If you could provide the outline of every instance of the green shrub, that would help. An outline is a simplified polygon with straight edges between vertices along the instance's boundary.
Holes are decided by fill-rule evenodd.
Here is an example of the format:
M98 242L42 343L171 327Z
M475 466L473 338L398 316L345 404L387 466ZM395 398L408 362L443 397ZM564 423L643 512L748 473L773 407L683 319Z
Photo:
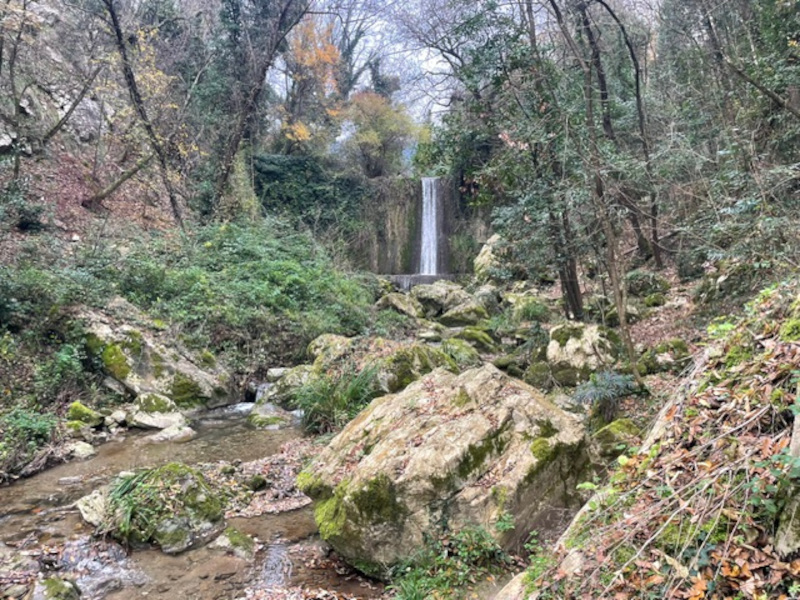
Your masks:
M298 407L303 410L303 424L306 430L315 433L327 433L340 429L357 415L378 393L376 384L377 369L373 367L365 367L353 378L342 377L336 378L327 375L313 379L296 392L295 401Z
M51 441L56 430L57 420L54 416L19 407L15 407L0 417L0 481L7 479L9 475L17 471L35 455L40 449Z
M590 380L579 385L573 393L573 399L579 403L591 405L594 415L601 419L602 423L610 423L616 416L619 400L638 391L638 387L633 377L611 371L605 371L592 374Z
M508 570L513 564L510 556L503 551L491 535L480 527L468 527L459 532L455 532L430 542L409 562L396 568L390 589L398 600L416 600L434 598L466 598L470 588L484 581L487 576Z
M545 322L549 317L550 310L545 303L538 299L533 298L522 302L515 308L514 315L517 321L528 321Z

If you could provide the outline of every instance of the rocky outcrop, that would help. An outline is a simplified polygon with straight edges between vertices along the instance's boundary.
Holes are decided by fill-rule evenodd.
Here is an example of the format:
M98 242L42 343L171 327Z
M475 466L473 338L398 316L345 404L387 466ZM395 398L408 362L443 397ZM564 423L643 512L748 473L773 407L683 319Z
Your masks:
M517 547L530 530L551 531L565 509L580 506L574 489L588 467L584 433L578 419L550 403L539 391L508 377L490 364L456 375L440 368L399 393L378 399L351 422L298 478L298 486L315 501L315 515L322 537L353 565L365 572L380 576L385 568L411 556L428 534L436 534L441 527L457 530L469 524L480 525L492 532L506 548ZM501 533L493 524L511 514L517 528Z
M181 409L201 407L213 408L231 403L233 398L228 389L229 376L207 352L197 357L191 356L165 339L159 328L132 305L119 297L112 301L105 312L85 311L80 316L85 321L87 334L86 345L90 354L101 363L104 371L111 379L121 385L124 392L132 396L150 393L160 394L169 398Z

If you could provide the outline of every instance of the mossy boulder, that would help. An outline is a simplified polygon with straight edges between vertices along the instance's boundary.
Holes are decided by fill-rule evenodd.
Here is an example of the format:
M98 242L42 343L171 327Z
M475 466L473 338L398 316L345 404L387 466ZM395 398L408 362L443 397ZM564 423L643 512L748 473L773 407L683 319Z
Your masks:
M531 386L541 390L548 391L553 387L554 377L549 364L545 361L537 361L530 364L524 372L523 377L524 381Z
M254 406L247 418L248 424L258 429L280 429L290 426L292 422L292 415L288 411L284 410L277 406L269 403L261 403Z
M453 372L460 371L457 362L443 350L423 343L413 343L402 345L384 357L373 362L376 369L376 380L382 393L393 393L401 390L424 375L439 367L443 367Z
M462 369L478 366L481 362L480 356L476 349L467 341L459 338L452 338L441 343L441 348L449 357L453 359L459 368Z
M667 301L666 296L662 293L656 293L648 295L644 298L643 303L645 307L650 308L660 307L665 305Z
M481 286L474 292L473 296L476 302L482 306L490 314L500 313L503 297L500 291L496 286L490 284L486 284Z
M632 296L644 298L649 295L659 293L666 293L670 288L670 284L666 279L655 273L642 269L638 269L628 273L625 277L625 283L627 287L628 293Z
M459 306L474 302L473 298L460 286L456 283L444 280L440 280L430 284L418 285L412 288L411 295L422 307L426 318L436 318Z
M86 324L87 334L85 340L87 352L102 368L109 378L109 385L132 397L147 393L159 394L168 397L181 407L191 408L197 406L214 407L232 403L233 395L228 392L229 375L210 352L204 351L196 356L185 351L174 343L166 331L158 327L133 306L124 300L119 298L111 300L105 312L84 310L80 315Z
M486 330L478 327L467 327L457 332L454 337L468 342L480 352L493 354L498 352L498 347L495 341Z
M476 301L471 299L447 311L439 318L439 322L447 326L452 327L474 325L484 320L488 319L488 314L485 308Z
M622 418L614 421L604 426L593 434L593 439L601 455L608 458L613 458L620 455L626 448L633 445L638 441L639 429L630 419Z
M502 239L499 235L495 234L488 239L482 247L479 253L473 262L473 268L476 279L482 283L486 283L492 280L494 272L498 270L502 267L500 252L498 250L498 246L502 244Z
M375 306L379 309L390 309L413 318L418 318L424 315L423 307L417 299L409 295L397 292L392 292L381 298Z
M547 347L547 360L550 366L554 380L561 385L572 386L588 379L592 372L608 367L614 363L619 353L620 341L616 333L606 327L574 323L570 323L554 327L550 333L550 341Z
M344 336L333 334L323 334L310 342L307 351L307 355L315 364L318 368L322 369L326 368L338 359L349 352L354 342L354 338L349 338Z
M687 344L679 338L675 338L661 343L645 351L641 356L638 363L641 374L651 374L663 372L672 372L677 373L682 371L691 361L691 356Z
M79 422L90 427L98 427L103 424L103 416L98 412L85 406L80 401L75 401L68 407L66 418L71 422Z
M589 466L584 435L579 419L550 403L540 392L506 375L489 364L457 375L439 368L399 393L376 399L334 439L298 477L298 486L315 501L315 517L321 534L351 565L374 576L385 576L385 569L413 556L428 535L435 535L443 526L455 531L469 524L482 526L508 548L517 547L534 528L544 535L552 528L551 511L575 509L581 502L574 490ZM513 531L499 532L493 525L501 515L512 514L517 526Z
M123 542L136 545L154 543L166 554L176 554L207 542L215 537L224 529L224 508L220 498L220 490L215 490L200 472L180 463L170 463L161 467L145 470L119 478L112 483L110 487L100 492L103 497L102 503L95 497L90 504L102 510L100 530ZM90 496L78 502L79 510L83 503L87 503ZM98 520L98 515L93 515L93 521Z
M294 401L295 395L303 386L307 384L315 377L320 377L320 371L312 365L299 365L299 366L286 370L278 380L263 394L258 397L257 404L274 404L284 408L296 408Z
M152 393L139 394L134 403L134 410L141 411L147 413L168 413L177 411L177 405L168 397L160 394Z

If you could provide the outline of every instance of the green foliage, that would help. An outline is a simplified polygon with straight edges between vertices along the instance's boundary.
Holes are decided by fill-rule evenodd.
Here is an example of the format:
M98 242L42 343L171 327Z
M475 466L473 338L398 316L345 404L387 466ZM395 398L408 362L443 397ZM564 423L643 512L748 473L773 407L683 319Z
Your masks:
M431 541L409 562L396 568L394 572L390 589L398 600L426 600L432 598L462 598L466 596L470 588L484 580L487 576L508 570L512 565L512 558L502 550L490 534L478 527L469 527L461 531L448 534Z
M614 420L618 409L619 400L638 391L638 386L632 376L622 374L611 371L603 371L592 374L590 380L579 385L573 393L573 399L580 403L590 405L594 414L601 419L603 423L609 423Z
M363 199L367 193L364 183L357 177L336 171L330 162L318 157L269 154L257 154L253 158L254 181L256 193L265 211L271 214L286 214L302 220L316 231L353 224L357 217Z
M31 202L28 198L28 192L29 182L25 179L18 179L10 181L0 188L0 223L4 223L8 226L24 232L38 232L45 228L44 218L45 214L45 206Z
M156 237L130 254L113 270L105 270L99 275L116 282L119 290L130 301L154 315L184 325L187 341L199 350L212 346L218 352L249 353L257 347L279 357L291 358L320 333L357 334L369 323L367 308L372 302L372 294L365 286L335 269L323 250L309 236L296 233L278 221L269 221L253 226L229 224L201 228L195 232L195 239L175 240Z
M377 394L376 378L377 368L367 366L354 377L342 376L337 378L328 375L312 378L310 382L300 388L295 395L295 403L303 412L303 424L306 430L315 433L326 433L338 430L355 417Z
M33 458L37 452L52 440L56 430L57 420L53 415L39 412L17 406L0 416L0 481L4 480Z

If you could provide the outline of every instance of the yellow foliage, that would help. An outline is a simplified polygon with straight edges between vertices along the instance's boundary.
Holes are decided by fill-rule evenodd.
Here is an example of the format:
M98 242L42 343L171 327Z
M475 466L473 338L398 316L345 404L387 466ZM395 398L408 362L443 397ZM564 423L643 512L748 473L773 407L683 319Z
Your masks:
M285 126L285 134L288 139L297 142L302 142L309 141L312 136L310 129L304 124L300 121Z

